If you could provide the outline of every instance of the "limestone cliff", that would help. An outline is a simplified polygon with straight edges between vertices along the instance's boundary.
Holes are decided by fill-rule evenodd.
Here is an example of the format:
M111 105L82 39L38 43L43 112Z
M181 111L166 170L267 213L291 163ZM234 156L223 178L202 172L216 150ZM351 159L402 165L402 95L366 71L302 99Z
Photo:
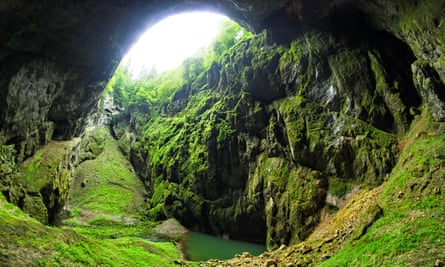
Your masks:
M423 90L412 77L411 66L416 58L405 44L387 33L373 30L362 24L365 35L353 27L338 29L327 27L303 33L288 45L275 45L266 33L240 43L211 66L207 72L197 74L177 92L171 101L158 107L134 108L127 114L114 117L114 131L118 138L127 139L128 155L151 191L149 206L151 216L158 219L174 216L190 227L232 237L266 242L270 247L304 240L319 222L322 211L326 205L342 207L335 202L326 203L325 199L340 199L357 187L372 187L381 184L390 172L398 157L397 134L403 134L426 101Z
M298 33L322 25L337 25L338 29L356 23L342 18L356 17L377 29L389 32L408 45L417 59L415 66L418 84L426 88L421 92L434 108L433 112L438 119L443 119L443 88L431 87L427 81L433 79L442 83L445 78L443 45L444 41L443 0L435 0L422 3L412 0L389 1L385 0L362 1L342 0L319 1L307 0L253 1L235 0L207 1L203 0L185 1L170 0L166 1L102 1L92 0L77 2L46 1L32 2L22 0L18 1L5 1L0 4L0 47L0 144L13 144L20 155L19 161L32 154L43 144L48 133L53 133L56 139L66 139L80 135L87 121L86 117L94 110L99 95L122 57L131 45L146 28L168 15L182 11L206 8L224 13L248 28L258 32L267 28L276 42L292 40Z
M70 139L81 134L105 84L129 46L145 28L167 15L179 11L205 7L221 11L258 33L265 29L266 33L241 43L203 73L199 72L177 91L171 102L160 105L148 118L149 109L133 109L131 113L123 113L114 121L115 133L151 193L147 213L153 218L176 217L189 227L239 238L266 242L271 247L306 239L325 213L341 208L345 195L358 188L377 186L383 182L396 164L405 145L398 137L406 133L419 137L443 135L442 125L432 131L413 128L412 122L422 112L430 115L434 124L445 120L444 1L387 0L275 1L203 1L104 1L96 0L74 1L20 1L0 2L0 146L0 187L7 199L28 211L43 222L51 222L63 206L71 169L71 149L66 149L52 139ZM428 187L444 176L438 172L443 155L436 151L431 163L413 167L409 177L418 177L424 183L400 186L400 196L388 189L389 197L409 201L403 191L423 192L422 187L440 197L443 186ZM415 161L408 155L404 155L406 162Z
M38 150L36 154L19 164L15 164L15 151L12 146L2 146L0 153L1 160L0 167L2 178L0 181L0 189L7 199L44 224L55 224L57 218L68 199L69 193L69 188L72 178L75 165L77 162L77 157L80 139L74 139L69 141L51 141L43 148Z

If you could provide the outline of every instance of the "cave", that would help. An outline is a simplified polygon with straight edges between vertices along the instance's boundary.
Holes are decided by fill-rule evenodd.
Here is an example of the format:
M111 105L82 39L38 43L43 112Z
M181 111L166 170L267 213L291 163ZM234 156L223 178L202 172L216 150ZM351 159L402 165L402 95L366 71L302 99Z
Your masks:
M430 209L444 209L438 204L443 198L443 143L445 115L444 1L333 0L329 1L292 0L266 1L221 0L165 1L114 0L52 1L46 0L41 2L10 1L0 4L0 117L1 172L0 188L7 199L44 224L56 225L58 215L63 212L76 162L96 157L102 152L108 138L103 134L80 145L69 146L88 135L86 129L89 118L98 111L101 95L125 54L144 31L167 16L187 11L206 10L224 14L255 34L253 38L232 49L202 73L185 82L170 98L171 102L159 108L160 120L171 121L171 126L163 128L159 123L137 125L140 114L149 114L152 110L147 105L131 110L134 114L123 108L110 125L112 136L126 146L126 156L147 191L144 197L151 216L163 220L173 216L189 229L266 244L278 259L284 255L299 254L292 264L313 265L329 259L345 244L361 241L376 220L390 218L405 223L401 202L418 201L410 206L431 215ZM52 181L41 188L30 188L17 180L29 181L30 177L14 178L19 165ZM196 118L186 117L176 121L203 90L210 96L193 110ZM149 126L156 131L172 131L160 144L153 142L154 137L143 131ZM400 264L410 264L407 249L397 247L391 257L401 252ZM417 160L406 153L425 156L424 143L432 147L431 159ZM338 230L319 231L319 227L338 220ZM433 256L429 255L427 259L414 261L414 265L430 264ZM445 255L439 251L435 265L442 267ZM14 261L0 251L0 258L13 265ZM162 196L155 192L156 187L171 190ZM42 168L33 159L47 159ZM356 223L348 230L346 216ZM190 148L191 144L200 144L203 151ZM45 147L66 153L57 156ZM82 187L91 182L91 177L81 181ZM422 255L421 245L413 254ZM410 182L393 182L402 177ZM150 149L155 146L166 155ZM39 170L54 170L54 175ZM393 173L406 171L402 176Z
M3 144L20 136L26 136L28 140L33 129L41 129L44 123L50 121L54 123L54 139L66 139L80 134L86 118L94 108L105 84L111 76L120 60L129 48L148 27L168 15L187 10L212 10L225 14L249 29L258 32L264 29L270 30L274 42L290 39L301 31L322 24L335 25L337 31L354 24L355 30L364 33L361 27L364 21L373 28L386 31L410 46L416 56L426 60L433 64L440 60L440 54L434 49L436 40L430 38L427 30L422 43L418 43L409 33L397 28L398 14L396 10L410 7L411 1L408 5L389 4L385 1L364 2L334 1L328 4L316 1L263 1L256 3L241 1L221 1L208 3L204 1L170 1L161 4L157 3L133 1L120 2L84 1L80 3L58 3L42 2L38 4L31 4L23 2L6 3L1 6L2 20L1 82L2 108L0 115L2 130L1 139ZM16 83L25 84L27 88L43 98L33 100L39 102L33 106L27 105L30 95L22 89L14 87ZM27 144L25 155L29 156L37 147L39 140L34 140L31 144ZM443 80L443 68L438 67L433 70ZM19 118L20 110L32 115ZM44 89L34 87L43 82ZM432 16L436 24L441 18ZM19 100L14 96L23 94ZM11 114L16 114L16 118L11 118ZM359 23L354 19L361 19Z

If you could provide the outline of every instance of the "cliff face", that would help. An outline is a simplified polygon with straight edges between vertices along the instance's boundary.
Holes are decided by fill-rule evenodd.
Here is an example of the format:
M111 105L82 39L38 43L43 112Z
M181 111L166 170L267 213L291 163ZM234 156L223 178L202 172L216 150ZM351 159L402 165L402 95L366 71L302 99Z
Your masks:
M341 209L346 195L361 187L373 187L381 184L391 171L397 160L400 146L396 137L406 132L415 116L424 108L430 109L436 120L441 120L441 108L437 109L428 99L442 106L439 95L419 84L416 58L408 46L390 34L373 30L360 19L354 16L340 19L353 25L339 28L324 25L300 35L288 45L276 45L265 33L237 45L218 62L213 63L207 72L198 73L175 94L172 101L160 107L161 115L155 115L151 108L134 109L113 119L114 132L130 149L127 153L150 190L149 215L158 219L174 216L188 227L236 238L266 242L269 247L298 242L306 239L328 209ZM440 87L442 83L438 82L430 88ZM330 20L339 22L335 16ZM426 97L430 92L434 97Z
M275 41L292 40L297 33L320 25L335 24L340 28L347 26L349 22L342 19L352 14L363 19L375 28L388 31L408 45L418 60L414 66L418 84L425 87L422 93L435 108L433 112L438 119L443 119L443 88L433 88L423 81L433 79L439 82L445 79L443 47L444 39L443 12L444 0L437 0L421 3L414 1L388 1L384 0L362 1L312 1L306 0L282 1L165 1L161 2L143 1L85 1L73 3L46 1L31 3L24 1L5 2L0 5L1 20L0 59L0 144L14 144L21 155L19 159L32 155L44 141L44 134L50 123L56 139L68 139L81 133L88 115L94 108L99 94L125 52L146 28L167 15L186 10L206 8L224 13L246 26L257 31L268 29Z
M445 121L444 0L435 0L424 2L400 0L346 1L124 1L73 1L52 1L0 3L0 128L2 191L21 206L36 210L42 222L50 215L44 211L53 208L52 215L61 209L69 178L57 163L51 164L52 173L35 186L28 178L15 178L16 162L22 162L31 155L37 156L30 166L39 161L37 150L52 139L68 139L81 134L90 113L94 110L99 94L128 47L146 27L168 14L198 7L207 7L224 12L244 25L258 31L267 28L268 34L242 43L204 73L188 83L163 110L162 114L154 120L137 122L138 114L128 114L131 134L129 157L151 190L150 215L158 218L173 215L190 227L240 238L267 242L270 247L305 239L319 221L328 195L329 205L340 206L341 199L357 185L374 186L382 182L395 164L403 144L397 143L396 135L405 133L419 111L426 108L436 122ZM26 201L25 196L35 196L38 201ZM66 157L60 157L63 166L69 165ZM125 128L128 120L122 120L120 127ZM61 201L55 200L62 191Z
M72 180L74 168L76 164L80 141L79 139L75 139L68 141L51 141L44 147L38 150L34 156L30 157L20 164L16 164L15 156L16 152L12 146L2 145L0 152L0 172L1 176L0 185L0 190L9 202L14 203L24 211L39 221L44 224L55 224L58 216L68 199L69 193L69 187Z

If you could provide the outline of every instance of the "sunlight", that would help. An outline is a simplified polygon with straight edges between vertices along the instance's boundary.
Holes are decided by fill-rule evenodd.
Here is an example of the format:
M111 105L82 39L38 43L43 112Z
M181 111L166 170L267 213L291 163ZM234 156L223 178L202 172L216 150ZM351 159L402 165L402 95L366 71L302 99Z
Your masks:
M228 18L219 14L207 12L194 12L192 13L184 13L168 17L155 25L142 35L136 44L130 50L126 56L122 60L123 64L126 65L131 72L133 77L138 77L143 70L149 71L154 66L158 72L172 69L180 65L185 59L193 54L200 48L209 45L218 33L219 27L224 20L228 20Z

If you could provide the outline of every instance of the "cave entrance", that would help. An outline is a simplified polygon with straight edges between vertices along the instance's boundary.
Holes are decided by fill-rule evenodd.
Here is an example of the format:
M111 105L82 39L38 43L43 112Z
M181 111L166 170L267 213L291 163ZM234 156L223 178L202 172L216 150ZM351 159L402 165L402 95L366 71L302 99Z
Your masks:
M252 34L237 23L218 13L200 12L192 13L182 13L165 18L146 31L123 59L108 85L105 93L112 96L111 107L104 103L102 111L110 113L110 127L113 137L121 142L121 146L144 184L147 191L145 195L148 220L161 221L177 218L186 228L197 231L233 237L232 241L192 232L182 239L185 255L190 259L195 260L208 259L213 257L224 258L231 258L237 253L248 252L258 254L266 250L263 244L234 241L240 239L262 242L265 237L265 225L254 230L253 238L236 229L235 234L222 232L216 225L221 222L210 222L211 212L197 200L189 201L188 195L199 195L203 202L209 203L224 194L221 183L207 184L205 188L190 181L190 173L196 175L196 171L191 169L192 163L181 163L181 158L197 158L199 163L206 155L200 148L200 144L194 142L196 147L187 148L184 154L179 155L173 150L178 151L176 145L180 146L181 134L169 132L174 128L183 129L184 134L190 130L186 124L176 124L182 119L176 120L175 112L181 108L171 105L167 109L165 105L170 99L175 99L194 94L198 91L212 90L199 82L190 82L202 80L206 71L218 65L217 61L227 55L226 51ZM140 157L134 155L143 147L150 148L150 141L157 142L156 151L172 149L173 163L176 171L165 171L170 164L163 158L156 158L155 151L145 150ZM167 128L153 127L149 122L166 121ZM168 142L171 137L179 141L171 147ZM210 254L215 251L225 252L225 254ZM194 213L196 209L201 209L203 213ZM200 95L201 99L207 101L204 95ZM127 133L133 137L126 140ZM242 226L231 227L242 229ZM213 118L207 118L213 123Z
M132 47L122 60L122 64L129 70L134 78L153 72L161 72L173 69L181 65L186 58L189 57L208 46L216 37L221 30L223 23L229 21L229 18L219 13L204 11L197 11L180 13L166 17L147 30Z

